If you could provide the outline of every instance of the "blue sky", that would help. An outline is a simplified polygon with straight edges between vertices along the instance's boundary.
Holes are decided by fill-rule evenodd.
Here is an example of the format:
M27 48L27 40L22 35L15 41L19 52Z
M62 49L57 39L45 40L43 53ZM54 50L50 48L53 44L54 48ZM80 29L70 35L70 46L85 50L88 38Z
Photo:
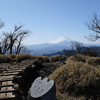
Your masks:
M0 19L5 22L5 27L0 30L0 34L2 34L2 32L8 32L13 31L15 23L17 25L23 24L26 25L22 28L25 29L29 29L32 33L25 39L23 43L26 45L30 45L32 44L49 42L57 39L63 36L65 36L75 41L77 41L86 43L89 41L83 36L87 36L91 33L93 33L92 31L88 30L89 29L85 26L85 22L87 22L89 21L88 16L92 17L93 12L96 12L98 16L99 14L100 16L100 0L0 0ZM99 42L100 42L100 41L96 41Z

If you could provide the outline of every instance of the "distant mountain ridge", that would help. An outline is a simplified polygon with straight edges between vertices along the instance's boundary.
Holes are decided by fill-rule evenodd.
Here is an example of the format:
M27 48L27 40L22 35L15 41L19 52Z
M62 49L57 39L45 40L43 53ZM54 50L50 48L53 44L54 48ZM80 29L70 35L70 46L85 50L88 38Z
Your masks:
M25 47L29 49L28 50L32 51L29 53L32 55L39 55L48 54L55 53L59 51L62 51L64 49L68 50L71 49L71 41L74 41L69 38L62 36L64 37L61 37L56 40L46 43L40 44L28 45ZM87 46L91 45L93 44L84 44L82 45Z

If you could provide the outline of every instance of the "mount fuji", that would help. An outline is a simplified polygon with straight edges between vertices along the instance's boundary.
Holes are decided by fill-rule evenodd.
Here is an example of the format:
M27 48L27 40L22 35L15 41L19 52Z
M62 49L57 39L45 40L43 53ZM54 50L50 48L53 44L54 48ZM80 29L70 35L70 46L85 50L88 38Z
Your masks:
M67 42L68 43L72 41L70 38L65 37L61 37L56 40L49 42L47 43L56 44L65 44Z
M56 40L46 43L41 44L27 45L26 48L31 51L31 55L34 55L32 54L37 55L47 54L54 53L60 51L64 49L70 49L70 47L71 43L70 43L72 40L66 37L61 37Z
M41 44L27 45L26 48L32 52L29 54L34 55L39 55L48 54L55 53L59 51L62 51L64 49L68 50L71 49L71 41L74 41L69 38L62 36L64 37L61 37L56 40L46 43ZM82 44L85 46L89 46L92 44L88 45L90 44Z

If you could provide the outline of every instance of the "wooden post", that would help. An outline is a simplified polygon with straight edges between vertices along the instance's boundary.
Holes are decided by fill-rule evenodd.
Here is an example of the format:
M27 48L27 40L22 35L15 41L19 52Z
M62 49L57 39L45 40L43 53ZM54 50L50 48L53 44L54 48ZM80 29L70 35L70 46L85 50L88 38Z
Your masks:
M60 51L60 64L62 61L62 53Z

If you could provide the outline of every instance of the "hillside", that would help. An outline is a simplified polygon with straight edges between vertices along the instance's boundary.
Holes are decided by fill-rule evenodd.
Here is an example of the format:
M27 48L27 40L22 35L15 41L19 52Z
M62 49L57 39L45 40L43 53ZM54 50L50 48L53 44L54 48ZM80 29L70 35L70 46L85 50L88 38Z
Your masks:
M75 55L73 56L67 57L67 60L63 55L63 61L61 64L59 61L59 56L53 56L49 58L48 57L40 56L34 56L34 59L38 58L39 59L35 62L33 63L36 65L36 69L33 70L33 71L37 72L37 75L44 77L49 77L47 78L52 79L55 81L56 85L56 90L57 88L56 94L57 100L93 100L99 100L100 96L100 58L98 57L92 57L81 55ZM22 75L24 78L23 82L21 84L25 83L23 84L25 85L20 85L23 87L18 88L17 92L15 93L20 94L23 96L23 99L20 97L22 99L17 99L20 100L26 100L26 99L28 92L28 91L33 81L33 77L29 76L31 75L30 72L34 74L30 68L26 70L24 70L26 71L21 73L18 75ZM9 63L9 66L15 65L13 66L20 65L18 64L20 63L14 61L13 63ZM27 64L31 62L30 61L34 60L33 59L33 58L29 60L28 60ZM22 65L26 64L26 61L22 61L20 64L22 63L24 64ZM8 65L8 63L1 63L1 65ZM27 85L28 85L27 88L23 88ZM26 79L25 75L26 76L28 77ZM34 75L32 76L36 77ZM25 76L23 76L24 74ZM31 83L29 83L30 81Z

